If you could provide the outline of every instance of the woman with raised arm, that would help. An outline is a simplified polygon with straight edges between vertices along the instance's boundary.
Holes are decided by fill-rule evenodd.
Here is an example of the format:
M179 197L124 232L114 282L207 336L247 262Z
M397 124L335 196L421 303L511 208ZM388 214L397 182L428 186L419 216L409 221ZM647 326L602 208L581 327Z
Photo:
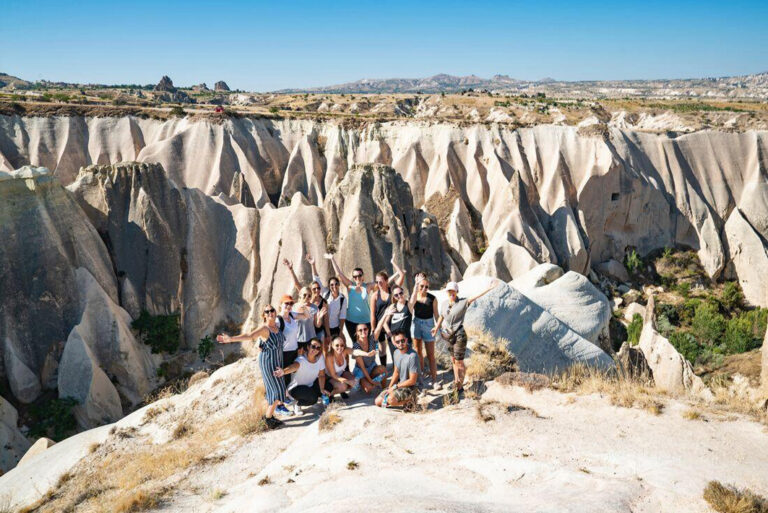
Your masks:
M442 305L437 323L432 331L433 335L439 332L448 345L453 365L454 377L454 385L458 391L462 393L465 373L464 361L467 343L467 336L463 324L465 315L468 308L475 301L495 288L501 282L492 279L490 286L481 293L469 298L459 298L458 293L459 289L457 282L449 282L446 286L447 301Z
M223 334L217 335L217 341L223 344L235 342L252 341L259 340L259 365L266 392L267 406L264 419L270 430L282 426L282 421L274 417L276 410L286 400L286 389L284 381L274 375L274 371L283 367L283 350L285 338L283 333L279 328L276 321L278 312L269 304L262 312L263 324L249 333L233 336Z
M363 324L358 324L356 330L356 337L352 348L367 354L364 356L360 356L353 354L356 363L353 374L365 392L366 393L373 391L377 384L383 386L386 376L386 368L376 364L375 355L378 350L378 345L375 339L371 335L370 331L367 325Z
M347 347L345 340L339 335L332 340L331 350L326 356L326 373L333 388L330 395L341 394L342 398L348 398L346 392L355 388L356 384L355 376L350 372L348 364L349 357L375 357L376 351L373 350L366 352L360 349L352 349Z
M287 366L292 364L298 356L298 349L300 322L309 319L309 313L305 310L300 310L294 311L294 301L292 296L286 294L281 299L281 303L279 315L275 321L279 329L284 335L285 341L283 351L283 365ZM276 411L282 415L290 415L291 413L285 406L280 405ZM290 376L284 376L284 383L286 388L290 382ZM292 404L291 399L284 402L288 405Z
M392 334L396 331L402 331L410 336L412 320L412 315L404 289L400 286L394 286L392 289L392 304L388 306L383 315L378 321L374 333L375 339L380 340L383 333L384 334L391 353L393 356L396 349L392 340Z
M427 358L433 389L438 390L443 387L437 379L437 369L435 355L435 338L434 331L435 321L438 317L438 304L434 295L429 292L429 282L424 272L416 275L416 283L409 304L414 315L411 330L412 336L419 359L420 369L424 369L424 358L422 349L426 347Z
M375 277L375 286L369 299L369 309L371 313L371 326L373 330L377 327L378 320L382 318L385 312L392 302L389 283L393 280L397 286L401 286L405 275L405 271L398 267L393 256L391 263L396 272L390 279L385 271L378 272ZM380 355L381 364L386 367L387 363L387 345L385 344L386 334L379 331L375 336L381 348ZM391 352L394 354L394 347Z
M325 258L329 259L335 271L341 282L347 289L347 297L348 301L347 312L347 316L345 320L345 327L349 336L353 341L356 337L356 329L358 325L362 324L367 326L371 331L371 315L368 301L368 297L375 285L371 283L365 283L363 270L360 268L355 268L352 273L353 282L345 275L332 254L325 254Z
M311 267L313 279L309 286L311 293L310 302L317 306L318 313L315 326L317 335L323 343L323 354L326 354L331 342L331 307L330 300L326 298L327 292L323 290L323 286L317 270L314 258L308 253L305 258ZM338 326L338 316L339 310L337 301L336 307L334 312L335 316L335 326ZM338 280L336 280L336 293L338 298Z

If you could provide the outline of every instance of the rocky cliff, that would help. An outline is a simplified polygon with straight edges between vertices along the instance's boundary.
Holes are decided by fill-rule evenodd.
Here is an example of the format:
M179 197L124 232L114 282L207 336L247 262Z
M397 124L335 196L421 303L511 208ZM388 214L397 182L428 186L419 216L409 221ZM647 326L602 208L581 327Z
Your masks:
M445 198L455 208L476 215L489 245L473 253L467 227L452 226L447 238L459 269L474 274L492 273L508 280L545 260L580 272L609 259L621 260L629 246L642 254L667 246L684 246L696 249L710 276L738 277L750 303L768 306L768 292L758 278L768 270L765 242L768 235L768 174L766 163L766 132L735 133L704 131L682 136L650 134L605 127L603 131L553 125L515 130L498 126L395 122L349 127L337 123L300 120L227 119L219 123L181 119L162 121L130 117L110 118L0 116L0 169L13 169L28 163L49 167L65 185L74 181L81 166L132 160L161 163L173 182L214 196L223 194L243 203L287 205L298 192L310 204L326 208L328 193L353 165L373 162L392 166L410 187L415 208Z

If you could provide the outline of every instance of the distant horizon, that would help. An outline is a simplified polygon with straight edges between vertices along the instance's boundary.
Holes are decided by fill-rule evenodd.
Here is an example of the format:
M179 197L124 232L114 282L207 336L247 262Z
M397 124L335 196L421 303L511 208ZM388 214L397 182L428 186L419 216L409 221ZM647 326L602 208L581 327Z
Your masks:
M51 0L7 0L0 23L5 38L0 51L0 69L23 79L102 84L155 83L165 74L184 87L223 80L233 89L264 91L317 88L357 81L366 77L423 78L450 71L455 76L504 74L520 80L535 81L549 76L565 82L681 79L748 75L768 70L768 2L742 1L723 3L709 0L668 2L650 0L640 5L585 0L577 5L559 0L538 4L485 0L471 5L450 0L413 3L394 0L384 7L369 0L342 1L327 5L299 0L290 4L258 1L233 0L214 5L193 0L156 3L142 0L121 4L83 0L74 7Z
M233 85L224 78L219 78L215 80L204 80L189 84L180 84L169 74L162 75L154 81L98 82L94 81L74 81L49 78L45 77L33 80L5 70L0 70L0 74L11 76L30 82L64 83L82 85L99 85L110 86L131 84L144 86L155 85L165 76L169 77L176 88L191 88L205 83L212 91L216 82L224 81L231 90L262 92L271 92L283 90L306 90L320 88L326 88L345 84L356 83L366 80L374 81L389 80L422 80L442 75L458 78L475 77L485 80L489 80L495 76L501 76L520 81L534 83L549 80L560 83L601 82L667 81L673 80L720 79L755 75L768 73L768 70L726 75L717 75L677 77L629 78L565 80L550 76L546 76L536 79L525 79L506 73L496 73L486 76L473 73L462 75L442 72L420 77L364 77L354 80L309 86L290 86L268 91L258 91L246 89Z

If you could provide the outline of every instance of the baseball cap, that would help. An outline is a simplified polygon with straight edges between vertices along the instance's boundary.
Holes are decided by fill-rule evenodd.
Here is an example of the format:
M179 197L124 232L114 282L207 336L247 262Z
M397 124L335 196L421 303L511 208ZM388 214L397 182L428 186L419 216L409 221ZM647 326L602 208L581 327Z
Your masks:
M446 286L446 291L453 291L458 292L459 290L458 284L454 281L450 281Z
M294 300L292 296L287 294L283 296L282 297L280 301L281 304L289 302L294 302Z

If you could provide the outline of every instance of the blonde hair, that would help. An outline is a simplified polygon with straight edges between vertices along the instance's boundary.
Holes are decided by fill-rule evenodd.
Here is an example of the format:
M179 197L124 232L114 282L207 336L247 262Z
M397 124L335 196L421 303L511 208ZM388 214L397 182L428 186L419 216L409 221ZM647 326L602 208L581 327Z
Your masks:
M299 293L299 297L300 301L303 295L305 295L309 298L311 298L312 294L310 288L307 286L305 286L300 289Z

